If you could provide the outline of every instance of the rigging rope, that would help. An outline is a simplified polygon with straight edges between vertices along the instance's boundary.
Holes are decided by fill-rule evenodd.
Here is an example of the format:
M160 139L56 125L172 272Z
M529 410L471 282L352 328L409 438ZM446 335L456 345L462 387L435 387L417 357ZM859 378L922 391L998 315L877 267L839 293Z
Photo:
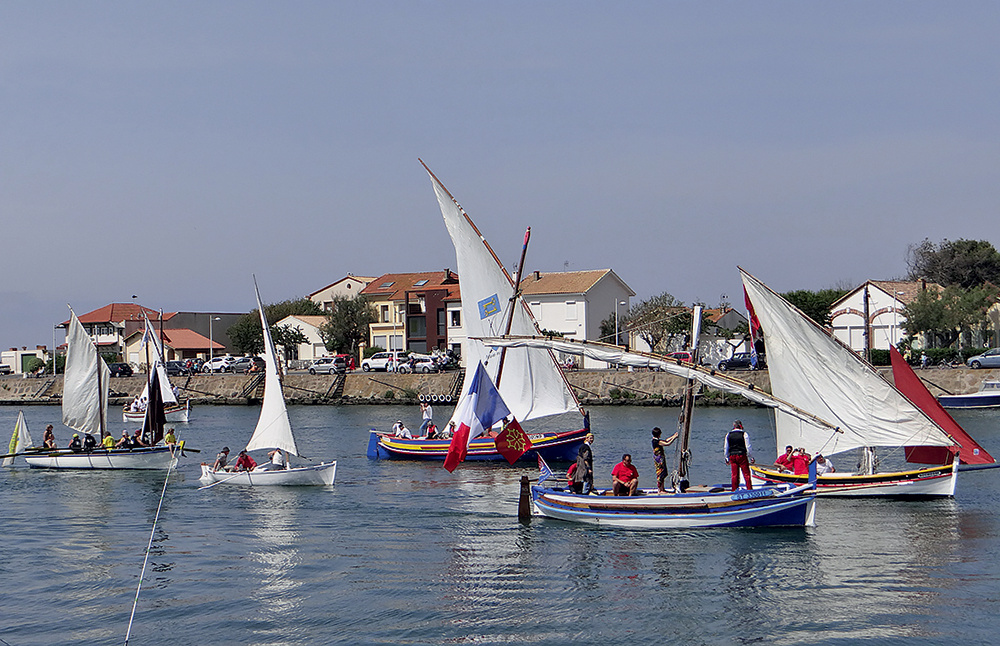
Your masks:
M150 537L146 550L135 597L132 608L125 638L124 645L128 646L130 635L141 590L141 586L155 534L157 524L170 475L173 468L176 463L176 459L170 462L164 482L156 512L155 514Z

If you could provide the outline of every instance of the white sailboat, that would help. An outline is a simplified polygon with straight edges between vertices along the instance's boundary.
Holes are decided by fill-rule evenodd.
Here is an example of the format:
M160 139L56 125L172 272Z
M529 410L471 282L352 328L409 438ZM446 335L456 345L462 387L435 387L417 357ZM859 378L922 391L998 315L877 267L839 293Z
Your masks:
M254 280L257 302L263 331L265 371L265 387L260 416L245 451L250 452L257 450L277 449L298 457L302 457L297 448L287 412L276 355L259 291ZM210 486L218 484L228 484L250 486L279 485L333 485L335 478L337 462L332 461L313 465L280 469L271 469L269 464L262 464L252 471L233 472L229 471L214 471L211 465L202 462L201 481Z
M775 414L777 447L803 447L809 454L829 456L860 449L870 456L872 447L953 447L961 445L921 408L891 384L854 352L757 279L741 269L744 288L764 334L772 394L836 425L838 432L807 424L780 411ZM832 473L819 476L817 493L822 496L945 497L954 495L960 453L956 450L941 466L903 471L876 473L873 466L856 473ZM779 472L776 468L755 466L752 470L755 482L798 482L804 477Z
M65 425L81 433L93 435L99 447L89 451L74 451L66 448L26 453L25 459L29 466L37 468L76 469L168 469L176 465L177 459L172 448L164 446L129 449L105 449L100 447L100 440L107 431L107 413L110 370L72 309L67 338L68 345L62 405L62 420Z
M160 336L155 332L145 311L142 312L145 320L145 332L142 344L152 343L155 351L155 356L153 360L153 368L157 373L164 405L165 421L174 423L178 422L185 423L189 422L190 408L190 401L186 400L182 403L177 400L171 382L164 366L163 350ZM131 410L131 405L127 404L123 410L123 422L135 422L142 421L144 417L144 410ZM140 397L140 401L149 402L149 385L148 381Z
M12 466L15 456L28 450L31 450L34 446L23 412L19 411L14 430L8 448L8 453L3 457L1 465L5 467Z

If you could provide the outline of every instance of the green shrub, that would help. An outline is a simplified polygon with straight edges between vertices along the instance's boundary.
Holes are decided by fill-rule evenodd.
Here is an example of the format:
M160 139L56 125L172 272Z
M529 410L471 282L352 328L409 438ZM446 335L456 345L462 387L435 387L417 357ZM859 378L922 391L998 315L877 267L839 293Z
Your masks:
M872 349L870 352L870 363L875 366L887 366L891 364L890 354L889 350L877 349Z
M394 391L390 389L385 392L383 396L386 399L394 399L395 397L395 393Z

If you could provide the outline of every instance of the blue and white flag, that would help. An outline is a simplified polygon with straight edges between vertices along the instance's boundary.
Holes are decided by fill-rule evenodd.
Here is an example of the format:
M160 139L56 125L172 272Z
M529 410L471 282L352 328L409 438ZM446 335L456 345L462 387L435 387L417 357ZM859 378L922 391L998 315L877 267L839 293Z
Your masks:
M544 460L540 454L536 454L538 461L538 466L540 473L538 484L539 486L546 480L553 477L553 472Z

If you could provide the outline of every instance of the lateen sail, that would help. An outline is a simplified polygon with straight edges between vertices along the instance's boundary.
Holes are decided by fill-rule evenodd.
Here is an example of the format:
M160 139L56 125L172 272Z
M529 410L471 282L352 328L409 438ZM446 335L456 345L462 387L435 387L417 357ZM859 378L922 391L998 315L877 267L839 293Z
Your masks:
M9 454L21 452L33 446L33 442L22 410L19 413L7 452ZM13 455L3 459L2 464L3 467L11 466L14 460Z
M71 311L71 316L67 338L68 345L62 404L62 422L67 426L83 433L91 433L101 438L101 431L107 428L106 419L110 370L75 314Z
M503 334L510 307L515 307L511 330L511 335L532 335L540 333L526 306L520 298L511 303L510 297L514 290L513 281L466 213L434 175L428 169L442 214L456 251L457 269L461 286L463 323L470 341L466 344L464 361L470 367L482 363L493 381L497 381L499 353L473 341L473 337L497 336ZM561 373L550 351L543 349L532 349L522 353L508 353L505 358L499 389L501 396L517 420L524 421L578 410L576 398ZM466 371L463 393L464 398L475 371Z
M779 398L839 426L843 433L831 434L781 412L776 412L777 447L791 445L805 448L809 453L829 455L865 446L950 446L955 442L930 418L852 351L773 291L741 269L743 283L763 331L772 393Z
M146 332L144 336L143 343L145 345L147 336L154 348L155 352L154 364L156 372L158 376L162 399L165 405L172 404L176 404L177 400L165 368L164 363L163 351L160 336L158 332L154 331L148 317L143 310L143 315L145 320ZM149 384L147 383L142 393L141 398L147 401L149 400Z
M253 434L246 448L247 451L277 448L297 456L298 454L288 416L277 366L276 356L263 305L255 282L255 291L263 330L265 371L265 388L260 416Z

